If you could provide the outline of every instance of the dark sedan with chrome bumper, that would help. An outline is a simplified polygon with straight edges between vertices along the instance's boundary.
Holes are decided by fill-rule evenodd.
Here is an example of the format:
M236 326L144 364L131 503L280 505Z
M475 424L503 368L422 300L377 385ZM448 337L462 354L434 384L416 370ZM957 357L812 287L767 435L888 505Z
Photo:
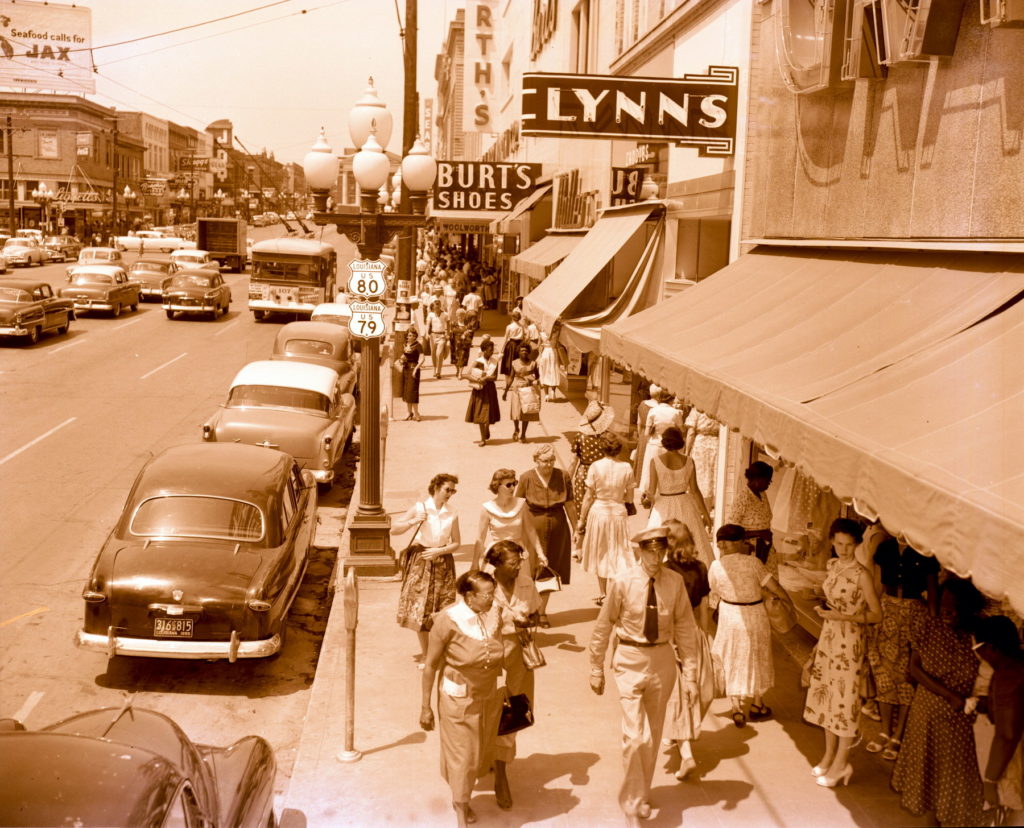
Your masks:
M83 593L86 619L75 640L78 646L108 654L193 659L256 658L274 655L282 646L287 614L305 572L315 522L316 490L313 476L300 470L293 457L273 449L233 443L201 443L167 449L149 462L137 478L119 520L98 555Z
M265 828L276 825L272 797L277 764L270 746L262 737L247 736L224 748L195 744L170 718L153 710L134 708L128 703L121 707L91 710L36 731L28 731L14 720L0 720L0 826L105 826L109 828L169 828L173 826L202 826L206 828Z

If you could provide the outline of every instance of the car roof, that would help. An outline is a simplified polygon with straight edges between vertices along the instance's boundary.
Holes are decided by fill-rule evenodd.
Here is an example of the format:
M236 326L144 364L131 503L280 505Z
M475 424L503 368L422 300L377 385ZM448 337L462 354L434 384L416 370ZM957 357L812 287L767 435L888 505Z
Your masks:
M18 731L0 735L0 775L6 780L0 793L0 819L6 824L33 825L65 825L71 816L78 824L116 827L161 825L165 811L182 779L179 770L164 758L145 749L91 737L42 731Z
M99 251L120 254L120 251L110 247L85 247L80 251L80 255L87 255L91 253Z
M10 287L22 290L32 291L39 286L50 283L45 281L25 279L15 279L3 278L0 282L0 287Z
M108 275L114 275L118 272L124 272L125 268L117 264L83 263L69 266L68 271L69 274L87 273L96 273Z
M132 263L132 267L139 265L157 265L168 266L171 262L167 259L139 258Z
M333 246L327 243L306 239L298 239L287 237L273 238L254 243L252 253L274 253L303 255L320 254L334 250Z
M174 258L184 257L192 255L209 255L207 250L193 248L182 248L171 253L171 257Z
M322 303L314 307L312 314L312 318L320 315L343 316L352 316L352 311L350 306L346 303Z
M31 236L16 236L14 237L10 237L5 240L5 245L12 242L12 246L21 245L29 245L39 240L35 237Z
M166 449L151 460L139 475L134 491L134 502L153 496L192 494L237 498L262 505L266 500L264 495L277 490L277 481L287 474L294 461L288 454L274 449L238 443L199 442Z
M338 377L334 370L325 366L306 363L264 360L250 363L242 368L236 375L231 384L232 388L243 385L275 386L315 391L328 397L333 396Z
M312 339L318 339L334 343L342 340L347 342L351 337L348 328L332 322L306 321L297 321L285 324L278 333L275 339L275 343L301 338Z

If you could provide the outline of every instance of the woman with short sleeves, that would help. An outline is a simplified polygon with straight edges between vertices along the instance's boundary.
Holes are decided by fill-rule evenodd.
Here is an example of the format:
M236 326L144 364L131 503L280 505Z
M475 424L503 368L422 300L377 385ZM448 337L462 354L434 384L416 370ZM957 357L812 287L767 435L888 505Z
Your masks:
M643 452L644 464L640 466L641 476L639 487L642 492L646 489L648 469L647 460L659 451L663 434L667 428L674 427L682 431L684 427L684 418L682 412L673 405L674 396L670 392L660 388L656 398L656 403L650 410L645 421L644 438L646 445Z
M479 446L485 446L490 436L490 426L500 420L500 412L496 386L499 364L494 354L494 344L488 337L480 342L480 354L473 363L470 373L471 392L465 419L468 423L478 424L480 435Z
M401 397L408 407L407 420L420 420L419 407L420 369L423 356L423 349L421 345L415 328L410 328L406 334L405 342L402 354L398 361L401 372Z
M538 388L539 377L536 363L531 357L530 345L524 341L519 345L517 357L513 360L502 398L507 399L511 390L510 416L514 426L513 441L525 441L528 423L539 421L539 410L526 412L523 405L522 389L531 389L539 404L540 399Z
M506 376L510 375L512 371L512 362L516 359L520 346L524 340L526 333L525 327L522 323L522 313L514 308L511 314L511 320L505 330L499 371L501 375Z
M608 406L596 400L592 400L588 403L578 427L578 433L572 445L572 451L575 457L570 476L573 488L573 498L577 504L581 504L586 492L586 480L590 465L604 456L602 437L614 419L614 411Z
M414 658L422 666L427 650L430 620L434 613L455 600L455 570L452 555L460 547L461 539L458 516L446 505L457 490L458 478L449 474L438 474L433 477L428 487L429 497L416 504L392 525L392 534L397 536L415 527L407 559L401 562L402 581L397 617L400 626L413 630L418 634L421 652Z
M693 407L685 419L686 435L686 444L683 452L691 457L694 463L698 485L704 497L705 503L709 511L714 509L719 441L719 424L711 417Z

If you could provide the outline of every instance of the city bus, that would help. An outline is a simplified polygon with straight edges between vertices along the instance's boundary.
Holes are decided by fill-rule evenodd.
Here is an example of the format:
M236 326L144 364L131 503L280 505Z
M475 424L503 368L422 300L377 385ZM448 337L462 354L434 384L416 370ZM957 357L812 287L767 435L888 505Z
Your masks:
M257 321L265 321L272 313L286 313L309 317L316 305L334 300L337 274L337 253L332 245L313 240L284 237L256 242L252 248L248 306Z

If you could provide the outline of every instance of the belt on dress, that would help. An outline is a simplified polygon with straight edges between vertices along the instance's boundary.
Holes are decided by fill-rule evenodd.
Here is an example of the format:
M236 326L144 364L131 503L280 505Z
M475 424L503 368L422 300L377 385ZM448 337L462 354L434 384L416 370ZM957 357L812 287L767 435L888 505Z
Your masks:
M721 597L721 602L732 605L741 606L750 606L759 604L763 603L763 599L759 599L755 601L749 602L743 602L729 601Z
M556 514L564 509L564 504L561 503L553 506L536 506L528 503L528 508L532 514L540 514L547 513Z
M623 638L618 636L618 642L622 645L643 648L648 648L660 646L667 644L669 642L641 642Z
M681 490L683 491L667 493L663 492L659 493L659 496L665 497L682 495L687 493L689 490Z

